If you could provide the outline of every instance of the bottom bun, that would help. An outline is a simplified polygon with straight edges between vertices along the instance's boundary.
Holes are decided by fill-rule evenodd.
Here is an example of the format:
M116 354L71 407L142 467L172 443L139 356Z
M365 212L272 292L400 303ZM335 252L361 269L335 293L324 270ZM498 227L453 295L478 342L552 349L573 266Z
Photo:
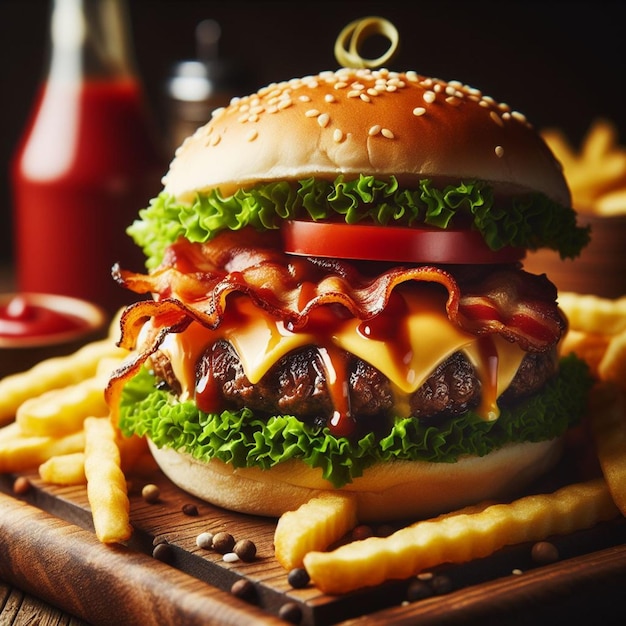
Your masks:
M549 441L508 445L483 457L465 457L454 463L441 463L398 461L378 464L365 470L364 474L341 489L357 495L357 517L360 522L379 522L428 517L485 500L510 497L555 465L561 455L562 447L560 438ZM199 462L190 455L166 447L159 448L149 440L151 452L162 471L172 482L185 491L215 505L242 513L278 517L288 510L294 510L322 491L334 491L333 485L323 479L319 468L313 469L298 461L290 461L268 470L256 468L234 468L219 461Z

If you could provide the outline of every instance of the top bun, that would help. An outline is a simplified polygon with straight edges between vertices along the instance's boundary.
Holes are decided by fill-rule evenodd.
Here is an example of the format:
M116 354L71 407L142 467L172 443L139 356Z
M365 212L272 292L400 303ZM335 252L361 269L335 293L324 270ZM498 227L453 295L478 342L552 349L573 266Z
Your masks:
M200 128L181 145L163 182L165 192L184 202L192 200L196 192L219 188L224 195L261 181L306 179L311 176L333 178L340 174L350 177L364 174L385 176L394 175L406 184L421 178L440 180L479 179L489 182L502 193L538 191L564 206L570 206L570 194L559 164L546 144L521 114L459 82L424 77L412 72L342 68L336 71L270 85L252 95L234 99L228 107L215 111L212 120Z

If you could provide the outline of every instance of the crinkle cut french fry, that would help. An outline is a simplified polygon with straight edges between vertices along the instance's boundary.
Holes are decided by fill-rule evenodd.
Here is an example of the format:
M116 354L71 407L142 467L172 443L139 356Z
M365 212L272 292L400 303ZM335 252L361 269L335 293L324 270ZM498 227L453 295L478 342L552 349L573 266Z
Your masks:
M574 330L607 335L613 335L626 329L626 296L616 299L605 298L591 294L580 294L572 292L559 292L559 306L567 315L569 327Z
M83 430L61 437L29 436L17 436L0 442L0 473L19 472L36 468L51 457L80 451L84 450L85 436Z
M600 380L611 382L615 384L626 391L626 330L622 332L611 337L606 350L598 366L598 373Z
M625 517L626 515L626 393L608 384L594 388L590 397L590 413L591 429L600 465L609 490L615 503Z
M311 552L304 557L304 565L314 584L325 593L336 594L344 593L360 588L380 584L387 580L407 578L431 567L448 562L463 562L486 556L507 545L530 541L537 541L554 534L569 533L615 517L619 512L603 479L568 485L551 494L532 495L521 498L509 504L495 504L478 513L453 515L440 519L419 522L384 538L374 537L344 545L331 552Z
M356 499L348 494L325 492L313 498L295 510L286 512L279 519L275 532L274 541L276 558L287 571L297 567L302 567L302 561L305 554L313 550L323 550L334 541L338 540L357 524L356 509Z
M27 371L7 376L0 380L0 424L4 424L13 419L19 406L28 399L40 395L49 390L67 386L95 376L100 360L108 356L122 358L128 352L116 346L112 339L108 338L87 344L75 352L67 356L51 358L40 362Z
M84 421L85 433L85 473L87 480L87 492L92 514L96 535L102 543L117 543L125 541L131 537L132 529L129 520L129 511L130 507L127 490L126 480L120 466L120 454L116 439L116 433L110 418L89 417Z
M0 427L0 442L6 441L10 439L14 439L22 435L22 432L19 426L16 422L12 422L4 426Z
M75 452L77 453L59 455L52 457L39 466L39 475L42 480L50 484L65 485L84 485L86 481L84 469L84 452Z
M42 480L50 484L65 485L78 485L86 483L84 464L85 457L84 452L76 452L76 453L60 455L52 457L39 466L39 475ZM120 435L117 440L120 456L121 470L126 471L134 467L140 457L145 454L149 454L149 450L145 439L135 435L129 438Z
M25 435L60 436L81 430L83 426L84 419L89 416L105 417L108 413L108 408L104 396L104 386L100 378L93 377L63 388L50 390L38 396L30 398L21 404L16 413L16 420Z
M626 206L626 188L623 188L608 192L596 201L596 210L599 215L608 217L623 214Z

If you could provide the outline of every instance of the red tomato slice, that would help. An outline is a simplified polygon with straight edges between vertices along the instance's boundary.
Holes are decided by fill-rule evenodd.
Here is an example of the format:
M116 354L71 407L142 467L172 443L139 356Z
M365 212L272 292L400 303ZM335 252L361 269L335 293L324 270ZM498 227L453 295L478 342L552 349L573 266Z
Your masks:
M525 256L525 249L509 247L496 251L490 250L478 231L425 228L415 228L291 220L283 222L282 231L284 252L297 255L360 260L445 264L492 264L517 262Z

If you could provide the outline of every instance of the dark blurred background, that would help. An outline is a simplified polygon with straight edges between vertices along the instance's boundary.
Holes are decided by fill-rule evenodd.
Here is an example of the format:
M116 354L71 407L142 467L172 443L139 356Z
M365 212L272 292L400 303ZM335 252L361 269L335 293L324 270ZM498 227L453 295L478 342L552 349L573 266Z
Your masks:
M137 66L164 139L168 131L169 111L163 88L175 62L196 57L195 28L200 21L211 18L221 25L220 56L240 60L252 73L252 87L337 67L333 49L337 35L348 22L367 15L380 15L392 21L400 31L401 51L390 65L391 69L415 69L418 73L465 82L524 113L537 128L560 126L577 146L594 117L608 117L617 124L622 142L626 141L626 93L625 35L626 1L602 2L465 1L427 0L408 2L254 2L182 0L128 0ZM11 199L8 178L8 162L22 131L45 64L45 47L49 6L47 0L0 0L0 263L5 264L11 261Z

